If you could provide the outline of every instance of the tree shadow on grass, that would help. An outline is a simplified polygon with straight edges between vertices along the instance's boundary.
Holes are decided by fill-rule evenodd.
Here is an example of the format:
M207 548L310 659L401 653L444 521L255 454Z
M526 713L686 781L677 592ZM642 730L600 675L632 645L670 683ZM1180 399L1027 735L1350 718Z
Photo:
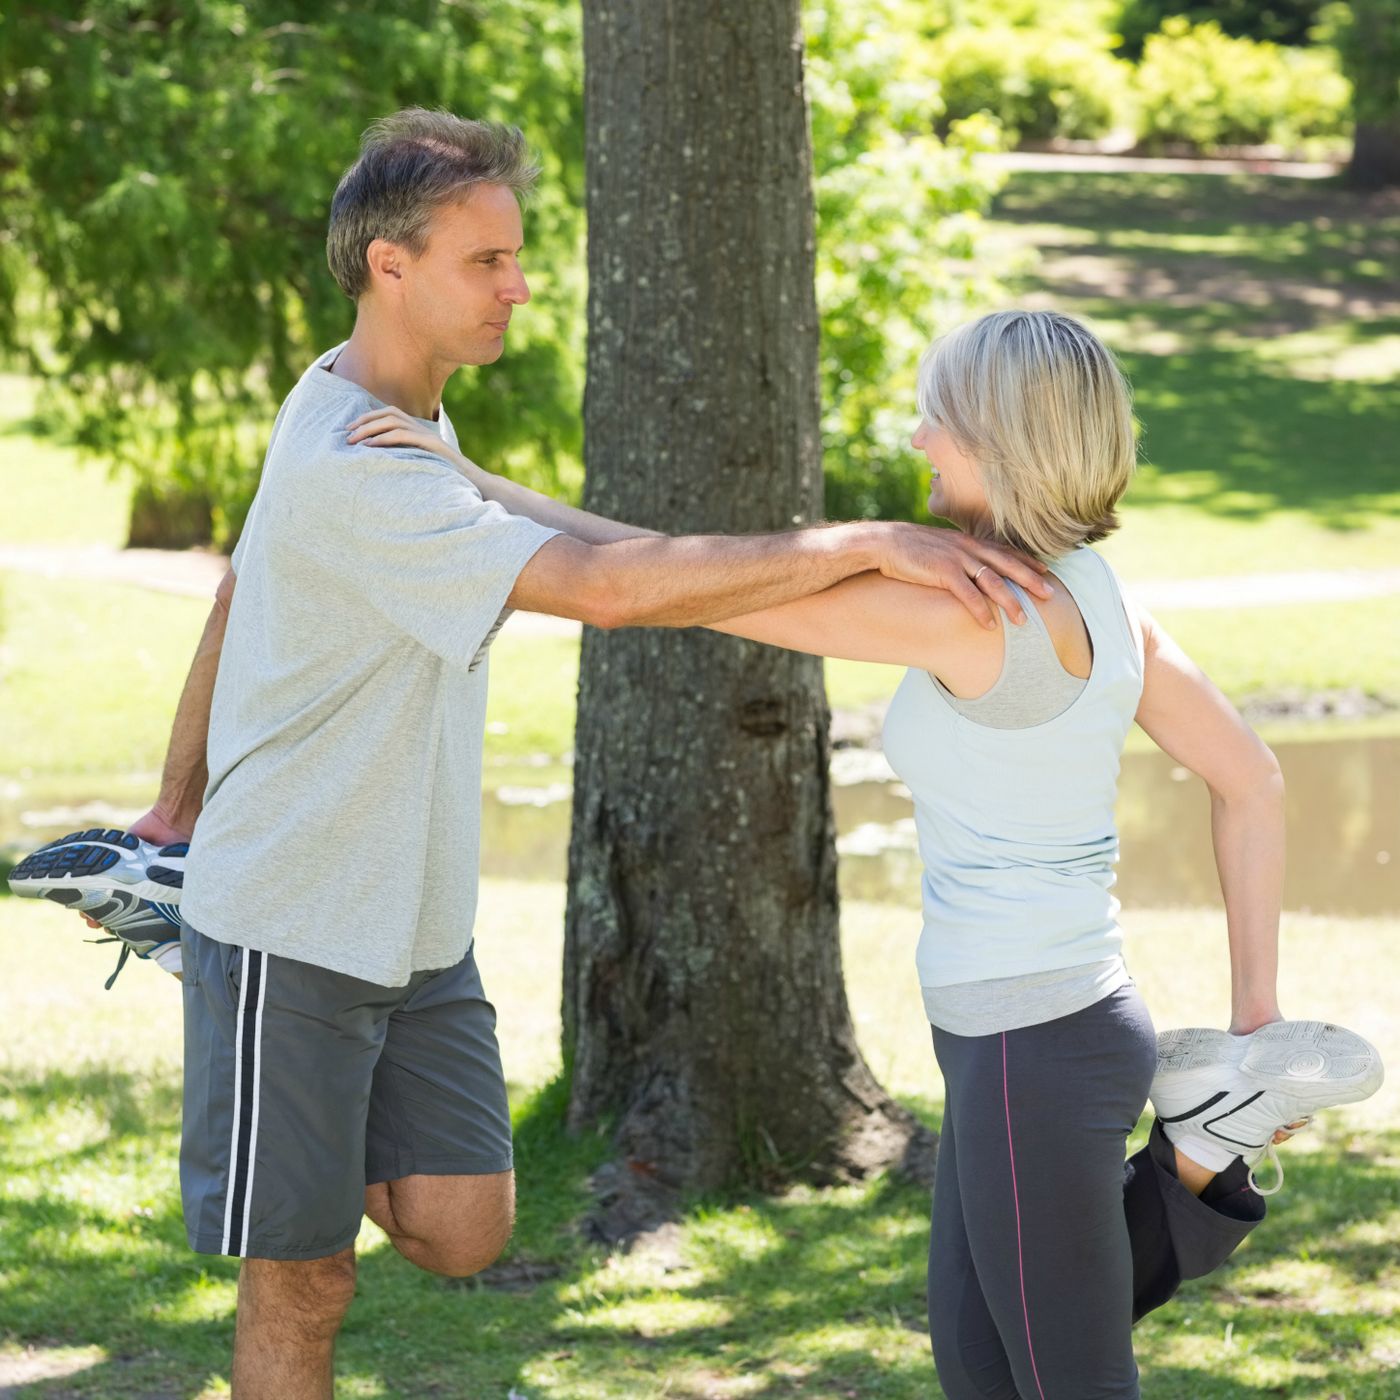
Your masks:
M1301 259L1318 267L1327 279L1358 276L1357 262L1374 259L1379 280L1395 280L1386 270L1400 253L1400 198L1395 191L1366 192L1351 189L1339 180L1312 181L1253 175L1162 174L1126 171L1113 173L1017 171L994 203L993 217L1006 223L1043 223L1092 229L1129 229L1146 234L1214 236L1254 235L1257 245L1250 255L1262 265L1274 262L1281 271L1296 270Z
M1311 382L1265 371L1249 351L1214 348L1207 344L1186 353L1151 356L1128 351L1119 356L1137 391L1137 411L1144 424L1143 453L1151 465L1132 486L1132 502L1136 508L1182 504L1228 520L1254 521L1283 510L1305 512L1322 525L1339 530L1363 528L1396 503L1398 484L1392 445L1400 434L1400 399L1386 385L1364 381Z
M868 1329L894 1327L923 1336L927 1193L887 1177L862 1192L793 1193L784 1197L696 1203L686 1218L685 1266L671 1276L608 1285L597 1309L586 1309L552 1329L561 1346L599 1358L619 1357L619 1381L640 1366L667 1377L669 1396L719 1397L743 1375L743 1396L776 1397L860 1394L937 1394L925 1348L899 1347L873 1360ZM1400 1202L1400 1182L1382 1159L1400 1152L1400 1132L1371 1134L1366 1156L1333 1149L1295 1158L1289 1170L1288 1196L1242 1254L1211 1278L1191 1285L1146 1326L1161 1338L1193 1313L1211 1329L1240 1312L1244 1277L1271 1263L1304 1258L1346 1290L1362 1290L1393 1273L1400 1219L1391 1221L1387 1240L1351 1239L1348 1228L1361 1220L1380 1219ZM1160 1400L1237 1400L1264 1395L1361 1394L1381 1376L1353 1335L1385 1324L1386 1308L1368 1312L1363 1294L1348 1302L1349 1318L1302 1312L1285 1331L1268 1327L1268 1297L1246 1302L1256 1321L1251 1356L1285 1367L1299 1357L1300 1343L1313 1370L1286 1385L1261 1386L1245 1378L1250 1370L1208 1359L1198 1367L1173 1359L1145 1366L1145 1392ZM704 1311L701 1321L687 1322L687 1304Z
M52 1071L39 1076L0 1073L0 1093L14 1102L11 1118L33 1119L62 1104L81 1105L96 1113L105 1126L108 1138L142 1138L178 1125L181 1103L180 1080L168 1073L149 1074L94 1066L76 1072ZM64 1148L52 1157L55 1165L86 1153L88 1149Z
M928 1193L890 1177L840 1191L795 1190L778 1197L709 1198L688 1203L674 1258L612 1258L574 1227L588 1206L587 1178L608 1154L605 1134L571 1137L563 1129L566 1087L559 1080L528 1098L516 1116L520 1220L504 1274L457 1282L421 1274L383 1244L362 1254L358 1292L340 1343L340 1373L372 1394L501 1400L513 1386L534 1400L570 1400L579 1394L706 1400L731 1395L771 1400L938 1395L923 1330ZM105 1126L114 1169L129 1171L134 1144L146 1143L153 1172L165 1177L149 1216L102 1196L103 1159L91 1141L57 1146L38 1174L16 1185L20 1162L5 1163L6 1198L0 1241L0 1317L11 1341L104 1348L106 1358L75 1374L31 1383L18 1392L31 1400L193 1396L228 1369L236 1261L192 1255L185 1244L172 1168L177 1109L172 1085L114 1071L10 1079L8 1124L38 1124L49 1105L81 1103ZM1400 1131L1369 1134L1362 1153L1328 1143L1311 1155L1291 1153L1287 1193L1238 1258L1145 1322L1139 1332L1145 1392L1157 1400L1255 1400L1261 1396L1384 1395L1363 1337L1386 1320L1366 1307L1365 1290L1394 1277L1400 1184L1387 1161L1400 1153ZM1195 1366L1174 1348L1183 1331L1220 1336L1227 1321L1249 1318L1251 1358L1296 1373L1297 1383L1261 1387L1217 1353ZM1301 1258L1349 1297L1336 1316L1310 1311L1268 1267ZM1353 1226L1379 1220L1384 1236Z
M220 1279L231 1284L235 1266L194 1256L186 1247L173 1164L181 1094L176 1076L98 1067L82 1071L0 1075L0 1100L5 1108L0 1147L0 1337L44 1348L99 1345L105 1358L75 1371L16 1387L13 1393L27 1397L171 1397L197 1394L220 1367L231 1337L230 1318L184 1318L191 1299Z

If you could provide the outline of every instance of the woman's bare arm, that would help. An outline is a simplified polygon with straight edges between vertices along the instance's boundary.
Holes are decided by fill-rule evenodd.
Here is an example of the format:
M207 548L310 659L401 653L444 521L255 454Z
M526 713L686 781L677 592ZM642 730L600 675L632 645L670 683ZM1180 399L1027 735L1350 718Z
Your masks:
M1154 620L1142 612L1146 676L1136 721L1161 749L1205 781L1210 791L1213 845L1226 911L1231 967L1232 1031L1240 1035L1281 1017L1277 999L1278 933L1284 863L1284 786L1277 759L1221 693Z
M975 671L984 671L991 660L999 667L1003 648L998 629L989 633L951 594L867 572L805 598L713 624L712 629L789 649L827 657L898 665L931 671L947 681L950 672L961 672L972 660ZM985 680L988 685L995 679L995 668Z

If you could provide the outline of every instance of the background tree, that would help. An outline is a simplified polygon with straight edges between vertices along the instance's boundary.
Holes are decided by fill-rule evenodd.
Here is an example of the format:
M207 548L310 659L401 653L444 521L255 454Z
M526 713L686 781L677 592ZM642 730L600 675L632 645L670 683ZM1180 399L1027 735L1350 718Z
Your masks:
M581 474L578 416L582 349L582 163L577 10L556 0L475 0L471 6L328 0L304 23L272 0L208 0L188 5L159 0L48 0L0 9L0 195L6 215L0 242L0 344L51 385L43 416L67 428L77 442L136 472L150 497L166 490L205 501L202 537L235 538L256 482L275 408L313 354L349 334L354 312L325 269L324 238L330 195L370 119L406 105L436 106L516 123L527 130L546 167L529 223L537 303L502 362L448 386L448 409L471 428L472 451L482 459L548 485Z
M1352 83L1355 120L1355 144L1347 172L1349 182L1364 189L1400 185L1400 0L1352 0L1351 4L1331 6L1327 16L1332 35L1341 52L1343 65Z
M582 660L563 1006L573 1126L611 1121L632 1179L698 1188L798 1174L826 1177L890 1163L927 1135L877 1085L856 1048L841 976L832 816L827 786L828 722L820 661L702 631L586 631ZM798 0L716 0L701 6L656 6L645 0L584 0L590 296L585 431L588 508L671 532L776 530L818 518L821 508L817 322L811 178Z
M0 352L47 383L44 424L138 478L132 536L144 543L232 542L242 525L277 404L311 356L347 333L353 314L324 268L324 228L330 194L369 119L413 102L519 123L546 167L526 223L533 303L502 362L449 383L447 401L481 461L576 500L581 487L583 333L582 55L573 0L480 0L469 7L429 0L407 11L384 0L328 0L303 24L267 0L172 5L152 0L71 1L0 8ZM850 0L841 7L812 5L812 96L817 139L826 457L834 513L908 515L920 509L918 473L900 444L906 423L878 397L881 384L902 393L927 333L987 283L973 268L979 221L998 179L971 156L995 138L985 123L956 128L945 146L928 133L938 115L937 84L920 67L921 0ZM872 246L909 248L920 239L927 256L873 259Z

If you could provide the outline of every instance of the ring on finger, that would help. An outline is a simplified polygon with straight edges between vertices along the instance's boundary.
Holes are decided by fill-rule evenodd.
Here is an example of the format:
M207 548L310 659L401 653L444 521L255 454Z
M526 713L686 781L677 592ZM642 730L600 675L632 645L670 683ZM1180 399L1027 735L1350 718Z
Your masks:
M976 571L972 577L972 581L976 583L982 572L988 571L990 566L983 565Z

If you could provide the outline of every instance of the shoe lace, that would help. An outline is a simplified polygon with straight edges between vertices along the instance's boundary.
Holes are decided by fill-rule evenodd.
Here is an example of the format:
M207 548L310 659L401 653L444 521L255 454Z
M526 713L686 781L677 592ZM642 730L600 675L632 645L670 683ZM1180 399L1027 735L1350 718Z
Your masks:
M1284 1169L1271 1136L1265 1148L1264 1154L1260 1161L1268 1160L1272 1165L1277 1179L1266 1189L1257 1183L1254 1166L1250 1167L1247 1177L1248 1184L1259 1196L1271 1196L1277 1194L1283 1187L1285 1176ZM1297 1121L1297 1128L1290 1125L1282 1125L1295 1132L1307 1127L1312 1121L1310 1116Z
M122 947L117 964L113 972L104 984L104 989L110 991L133 951L129 943L119 937L113 936L107 938L84 940L94 944L102 944L114 942L121 943Z
M1264 1156L1261 1161L1268 1160L1272 1165L1276 1174L1276 1179L1272 1185L1266 1188L1258 1183L1255 1174L1255 1167L1251 1166L1247 1175L1248 1184L1255 1193L1265 1197L1275 1195L1281 1190L1284 1183L1284 1169L1272 1141L1266 1145Z

